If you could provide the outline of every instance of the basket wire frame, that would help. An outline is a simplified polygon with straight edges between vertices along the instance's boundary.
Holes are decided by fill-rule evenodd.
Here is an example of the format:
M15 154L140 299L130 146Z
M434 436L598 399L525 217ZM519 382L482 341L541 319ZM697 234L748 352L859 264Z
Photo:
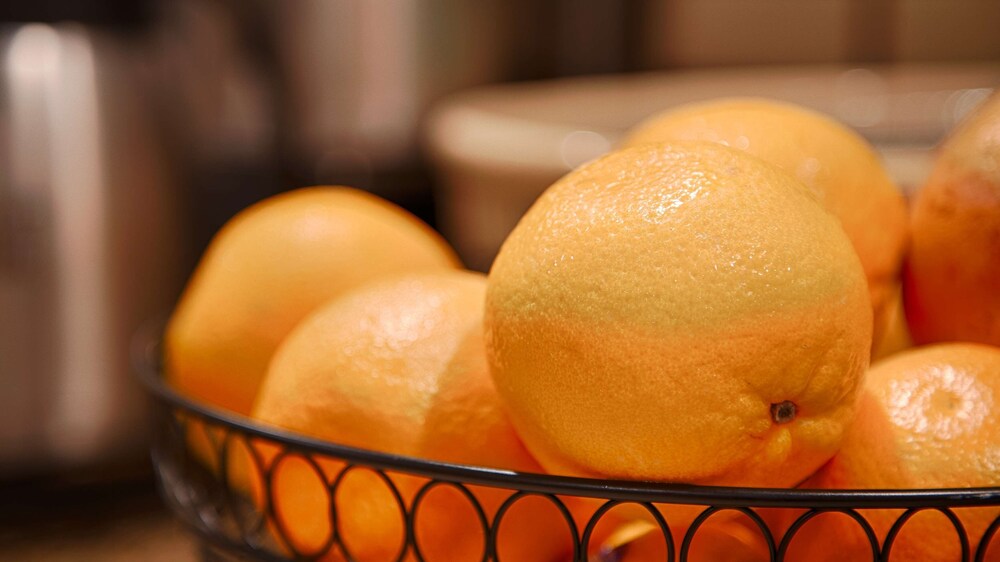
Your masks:
M349 562L357 561L341 528L336 497L343 480L354 471L369 471L383 482L399 512L404 532L395 561L438 562L425 558L416 530L424 500L437 487L456 489L473 510L483 536L482 562L521 562L500 557L498 535L510 510L520 501L530 497L547 499L565 520L572 547L567 562L588 562L598 544L591 544L597 524L614 508L631 504L647 511L664 537L667 561L687 561L694 539L710 517L726 511L741 514L761 533L771 561L784 561L795 536L810 520L825 513L840 513L854 520L867 538L873 561L889 561L894 543L908 521L924 510L941 512L955 530L963 562L987 562L986 553L993 543L1000 543L1000 510L978 541L973 543L954 508L1000 507L1000 487L917 490L819 490L718 487L601 480L524 473L435 462L336 445L256 424L246 418L198 404L176 393L163 382L155 351L147 351L138 365L139 379L156 400L157 429L151 453L162 497L175 514L201 538L216 560L277 562L323 560L333 552ZM276 500L274 479L277 468L292 458L304 463L321 479L327 496L329 532L322 544L307 550L293 540ZM264 487L256 499L230 482L230 460L236 447L243 448L250 467ZM794 508L802 511L782 536L775 536L760 514L764 508ZM672 507L701 506L700 512L687 527L679 544L675 544L669 519ZM884 538L879 537L863 513L872 509L898 509L902 511ZM568 497L600 502L587 521L578 525L565 501ZM510 494L491 515L471 488L507 490ZM418 477L423 481L408 503L397 480ZM192 453L190 444L194 437L208 445L209 459ZM321 464L335 461L341 467L329 476ZM990 561L998 557L999 544L992 547ZM269 460L262 448L277 451Z

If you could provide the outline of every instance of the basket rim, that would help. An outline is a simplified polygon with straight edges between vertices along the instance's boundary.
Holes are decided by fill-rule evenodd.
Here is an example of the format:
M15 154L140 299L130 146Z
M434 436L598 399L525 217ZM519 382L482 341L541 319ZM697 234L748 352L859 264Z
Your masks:
M133 348L133 371L142 386L163 406L179 410L246 435L280 443L292 454L317 454L337 458L359 466L407 473L461 485L482 485L541 495L561 495L605 499L625 503L660 503L709 505L721 508L744 509L748 507L797 507L824 510L842 510L876 508L956 508L1000 505L1000 486L985 487L925 489L883 489L831 490L792 488L760 488L682 484L551 475L441 462L342 445L259 424L247 417L185 397L165 383L160 352L160 338L154 338Z

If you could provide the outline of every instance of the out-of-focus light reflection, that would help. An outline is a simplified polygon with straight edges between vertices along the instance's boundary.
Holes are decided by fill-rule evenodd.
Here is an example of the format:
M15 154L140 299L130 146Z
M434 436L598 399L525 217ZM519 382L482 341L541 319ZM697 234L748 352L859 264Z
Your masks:
M59 64L60 54L60 45L58 33L49 26L44 24L28 24L17 30L12 38L5 62L7 67L14 78L22 80L35 80L50 75Z
M960 122L965 117L989 96L993 90L989 88L978 88L963 90L954 93L945 105L946 108L950 108L951 115L947 116L954 123Z
M871 70L860 68L855 68L842 73L836 80L836 87L838 91L837 116L851 126L862 128L874 126L885 120L888 113L888 91L886 82L883 78Z
M586 130L578 130L570 133L565 136L560 146L560 154L563 161L569 168L575 168L609 151L611 147L610 141L601 134Z
M54 291L53 303L60 353L55 356L53 390L44 415L39 416L44 444L66 460L84 459L99 446L117 417L113 405L117 382L107 376L108 365L113 365L109 310L108 249L100 240L107 226L107 178L102 150L103 129L98 87L99 72L93 42L83 28L69 24L60 25L28 24L15 31L5 56L10 114L9 132L12 158L9 174L12 185L35 197L48 197L52 239Z

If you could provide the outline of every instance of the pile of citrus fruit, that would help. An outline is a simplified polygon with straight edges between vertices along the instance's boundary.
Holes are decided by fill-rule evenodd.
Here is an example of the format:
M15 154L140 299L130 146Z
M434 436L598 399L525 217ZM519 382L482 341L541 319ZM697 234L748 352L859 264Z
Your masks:
M717 100L676 108L638 125L618 149L573 171L546 190L509 235L487 276L467 271L437 234L401 209L363 192L341 187L303 189L263 201L238 215L215 237L172 318L165 336L165 370L170 383L189 396L282 429L344 445L421 458L523 472L708 485L849 489L1000 486L1000 97L993 97L941 144L933 173L909 206L871 146L856 133L826 116L787 104L755 99ZM406 535L397 502L411 505L424 480L395 475L396 498L378 475L326 460L316 466L268 451L273 511L296 553L320 550L331 534L330 502L335 500L341 549L332 549L325 559L389 560L405 548ZM456 488L438 487L423 500L415 539L427 561L478 560L484 548L479 520ZM567 523L552 503L535 496L517 504L495 544L502 561L562 562L573 549ZM867 560L869 541L848 518L826 513L802 527L789 547L788 560ZM664 560L664 539L648 515L622 509L595 538L593 560ZM688 555L690 560L768 560L762 536L739 518L714 517ZM893 560L959 560L959 536L931 512L915 515L892 544ZM975 548L1000 511L991 506L955 512ZM510 493L472 487L486 518L493 518ZM900 510L870 510L864 515L883 541ZM778 540L800 513L775 509L763 514ZM698 511L679 508L667 514L681 535ZM593 512L594 504L566 499L566 508L581 522ZM340 477L336 500L316 491ZM1000 561L998 538L982 559ZM243 483L259 495L260 481Z

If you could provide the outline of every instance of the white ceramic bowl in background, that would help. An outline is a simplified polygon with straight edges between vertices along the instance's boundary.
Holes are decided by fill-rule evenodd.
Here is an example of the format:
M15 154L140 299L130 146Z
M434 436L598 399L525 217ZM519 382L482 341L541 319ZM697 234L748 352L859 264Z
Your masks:
M610 150L630 127L652 114L678 104L719 97L756 96L789 101L824 112L857 129L882 152L889 171L908 193L921 183L929 169L933 146L972 108L1000 84L1000 64L906 65L861 68L846 66L801 67L713 70L578 78L536 83L498 85L460 93L439 104L427 119L427 147L438 177L439 223L469 268L486 271L506 236L535 199L550 184L575 167Z

